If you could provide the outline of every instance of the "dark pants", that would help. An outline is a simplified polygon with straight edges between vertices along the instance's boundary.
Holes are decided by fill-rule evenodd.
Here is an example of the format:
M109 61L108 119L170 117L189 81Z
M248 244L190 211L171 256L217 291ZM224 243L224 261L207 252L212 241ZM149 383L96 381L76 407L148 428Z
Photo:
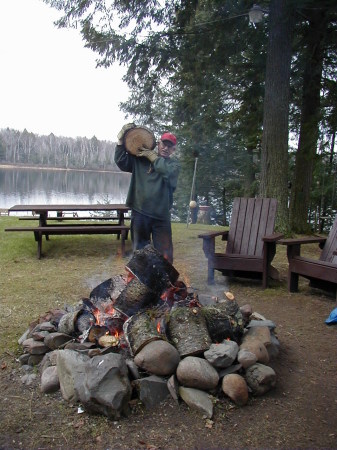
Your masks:
M173 254L172 233L170 220L161 220L155 219L132 210L131 221L131 237L133 245L133 251L135 250L144 248L146 245L151 244L151 236L152 238L152 244L156 250L158 250L171 264L173 261Z

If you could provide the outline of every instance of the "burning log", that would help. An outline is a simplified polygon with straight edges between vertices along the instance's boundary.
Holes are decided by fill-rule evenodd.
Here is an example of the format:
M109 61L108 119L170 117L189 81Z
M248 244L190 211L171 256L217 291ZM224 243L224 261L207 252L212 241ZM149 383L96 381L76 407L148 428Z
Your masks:
M124 327L124 333L127 338L130 348L134 356L146 345L151 342L155 340L162 340L163 337L157 329L156 323L151 316L147 313L140 313L133 316L125 322Z
M177 307L171 311L168 323L168 332L170 340L177 349L181 357L198 355L209 349L212 342L209 334L204 316L201 312L201 308Z
M80 333L84 333L87 330L94 324L96 320L94 314L91 312L86 310L82 310L78 315L76 319L76 327Z
M76 334L79 331L77 325L77 321L78 317L82 314L82 310L79 309L74 311L64 314L61 318L58 325L58 332L70 335Z
M110 334L109 333L109 331L107 327L99 325L93 325L90 329L88 334L88 338L89 342L96 343L98 343L99 340L102 336Z
M126 281L124 277L120 275L108 279L103 282L94 288L91 292L89 296L91 301L95 304L96 307L100 307L100 304L105 301L114 300L118 297L126 285Z
M138 278L133 278L126 286L114 303L114 308L122 312L127 316L131 316L136 313L154 304L158 303L159 299L158 294L140 281Z
M215 305L202 307L202 313L205 318L210 335L213 342L221 342L225 339L228 339L238 341L243 333L244 327L244 323L241 311L235 300L229 300L227 296L227 299L221 303Z
M152 245L148 245L141 249L135 251L133 257L126 266L126 269L136 277L145 285L153 291L160 295L162 294L164 290L168 288L176 282L179 276L179 274L169 261L167 261Z

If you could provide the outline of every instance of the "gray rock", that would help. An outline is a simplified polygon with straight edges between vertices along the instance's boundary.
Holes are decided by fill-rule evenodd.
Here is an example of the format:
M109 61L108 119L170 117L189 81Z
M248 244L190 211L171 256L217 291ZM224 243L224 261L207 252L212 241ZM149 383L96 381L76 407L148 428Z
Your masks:
M31 366L36 366L40 364L44 357L44 355L37 355L33 354L35 355L30 355L28 360L28 364Z
M280 350L280 343L277 337L274 333L271 333L271 340L270 345L269 345L266 347L269 355L269 358L272 359L276 358L279 354Z
M137 366L134 361L133 359L126 359L126 364L128 368L129 372L129 373L131 376L131 378L135 380L140 378L140 375Z
M32 385L36 380L37 378L37 374L33 373L26 373L21 379L22 383L28 386Z
M203 391L196 389L192 388L188 388L181 386L179 389L180 396L183 400L189 407L197 410L207 417L209 419L211 419L213 415L213 404L209 394Z
M249 341L250 339L259 341L267 347L271 342L271 333L269 327L265 326L255 326L248 329L247 333L243 336L242 343Z
M60 387L59 379L56 366L50 366L45 369L42 374L41 379L41 387L40 385L41 392L48 394L51 393L56 392Z
M216 370L209 362L204 359L192 356L189 356L180 361L176 372L177 378L180 384L186 387L190 387L203 390L209 390L214 389L217 385L219 380L219 376Z
M256 327L263 327L267 326L272 331L276 328L276 324L273 321L264 319L260 320L254 320L253 318L247 326L247 328ZM255 314L257 313L253 313L253 317Z
M53 350L55 351L51 351L45 354L42 361L41 360L40 369L40 373L42 374L45 369L51 366L56 366L57 364L57 359L58 351L60 350Z
M249 320L253 312L252 308L250 304L246 304L242 306L241 305L240 310L242 314L243 319L245 323L249 322Z
M263 364L267 364L269 361L269 355L267 350L264 344L259 341L259 340L254 338L250 338L250 339L243 342L240 346L240 350L246 350L256 355L257 361Z
M128 375L128 370L124 358L119 354L111 353L106 355L95 356L85 363L84 370L85 375L82 383L75 383L75 390L80 401L87 412L96 414L97 413L102 414L110 418L117 419L123 415L127 415L129 411L128 403L131 397L132 390Z
M178 402L179 396L178 398L179 391L179 387L177 379L175 375L172 375L167 382L167 386L170 393L173 399L178 403Z
M238 358L237 356L238 361L242 366L245 369L249 367L257 362L257 359L256 354L246 349L240 349L238 353Z
M224 376L229 374L238 372L242 367L242 365L240 364L234 364L226 368L219 371L219 377L220 379L224 377Z
M87 355L83 355L73 350L59 350L57 357L57 371L60 383L61 394L64 399L70 402L74 402L78 401L78 395L75 386L82 386L85 376L86 364L90 359Z
M244 378L237 374L229 374L224 377L222 383L222 389L225 394L236 404L240 406L243 406L247 404L249 396L248 393L248 387L246 382Z
M39 355L47 353L50 349L42 342L38 341L36 341L32 338L30 338L26 340L22 343L24 351L32 355Z
M253 395L258 396L262 395L267 392L276 385L276 374L274 370L270 367L262 364L257 363L247 369L245 374L245 378L247 383L253 394Z
M207 361L214 367L219 369L229 367L235 360L239 350L239 347L237 343L233 341L224 341L223 343L217 344L212 344L208 350L204 352L204 356Z
M44 341L45 337L49 335L49 332L47 331L34 331L31 336L35 341Z
M64 349L74 350L79 351L84 350L88 350L96 347L96 344L91 342L83 342L83 343L71 341L65 345Z
M29 329L28 328L18 340L18 344L21 345L22 345L25 340L27 340L30 336L31 338L31 330Z
M42 331L54 332L58 330L57 329L54 324L53 324L50 322L44 322L37 325L36 326L33 331L33 332Z
M18 359L18 360L22 366L23 365L28 364L28 362L30 355L29 353L25 353L21 355L20 355Z
M45 337L44 342L47 347L52 350L55 350L61 347L65 344L73 339L71 336L62 333L56 332L52 332L54 333L50 333Z
M169 391L167 385L167 381L163 378L159 377L155 375L144 378L133 381L133 385L137 387L139 398L146 408L148 409L152 408L157 405L168 397Z
M156 340L158 341L153 341L148 344L135 356L134 361L137 366L150 373L161 376L171 375L175 372L180 360L180 356L178 350L172 345L166 341L162 340Z

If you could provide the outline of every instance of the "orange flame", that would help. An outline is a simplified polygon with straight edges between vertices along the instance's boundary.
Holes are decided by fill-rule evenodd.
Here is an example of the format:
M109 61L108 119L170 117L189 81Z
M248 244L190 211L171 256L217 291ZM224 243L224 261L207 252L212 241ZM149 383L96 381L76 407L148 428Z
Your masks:
M127 272L127 276L126 281L127 284L135 278L135 275L126 268Z
M96 324L100 325L104 324L102 322L102 315L101 311L97 308L96 309L92 311L94 316L96 320Z

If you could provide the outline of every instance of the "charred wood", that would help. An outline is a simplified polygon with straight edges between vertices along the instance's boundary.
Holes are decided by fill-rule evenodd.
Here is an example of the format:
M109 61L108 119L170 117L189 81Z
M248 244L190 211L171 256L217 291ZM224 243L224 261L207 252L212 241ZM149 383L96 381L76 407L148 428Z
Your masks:
M146 286L158 294L162 294L164 290L168 288L178 280L179 274L169 261L167 261L152 245L148 245L141 249L135 251L133 257L126 266L126 269L132 273L136 277Z

